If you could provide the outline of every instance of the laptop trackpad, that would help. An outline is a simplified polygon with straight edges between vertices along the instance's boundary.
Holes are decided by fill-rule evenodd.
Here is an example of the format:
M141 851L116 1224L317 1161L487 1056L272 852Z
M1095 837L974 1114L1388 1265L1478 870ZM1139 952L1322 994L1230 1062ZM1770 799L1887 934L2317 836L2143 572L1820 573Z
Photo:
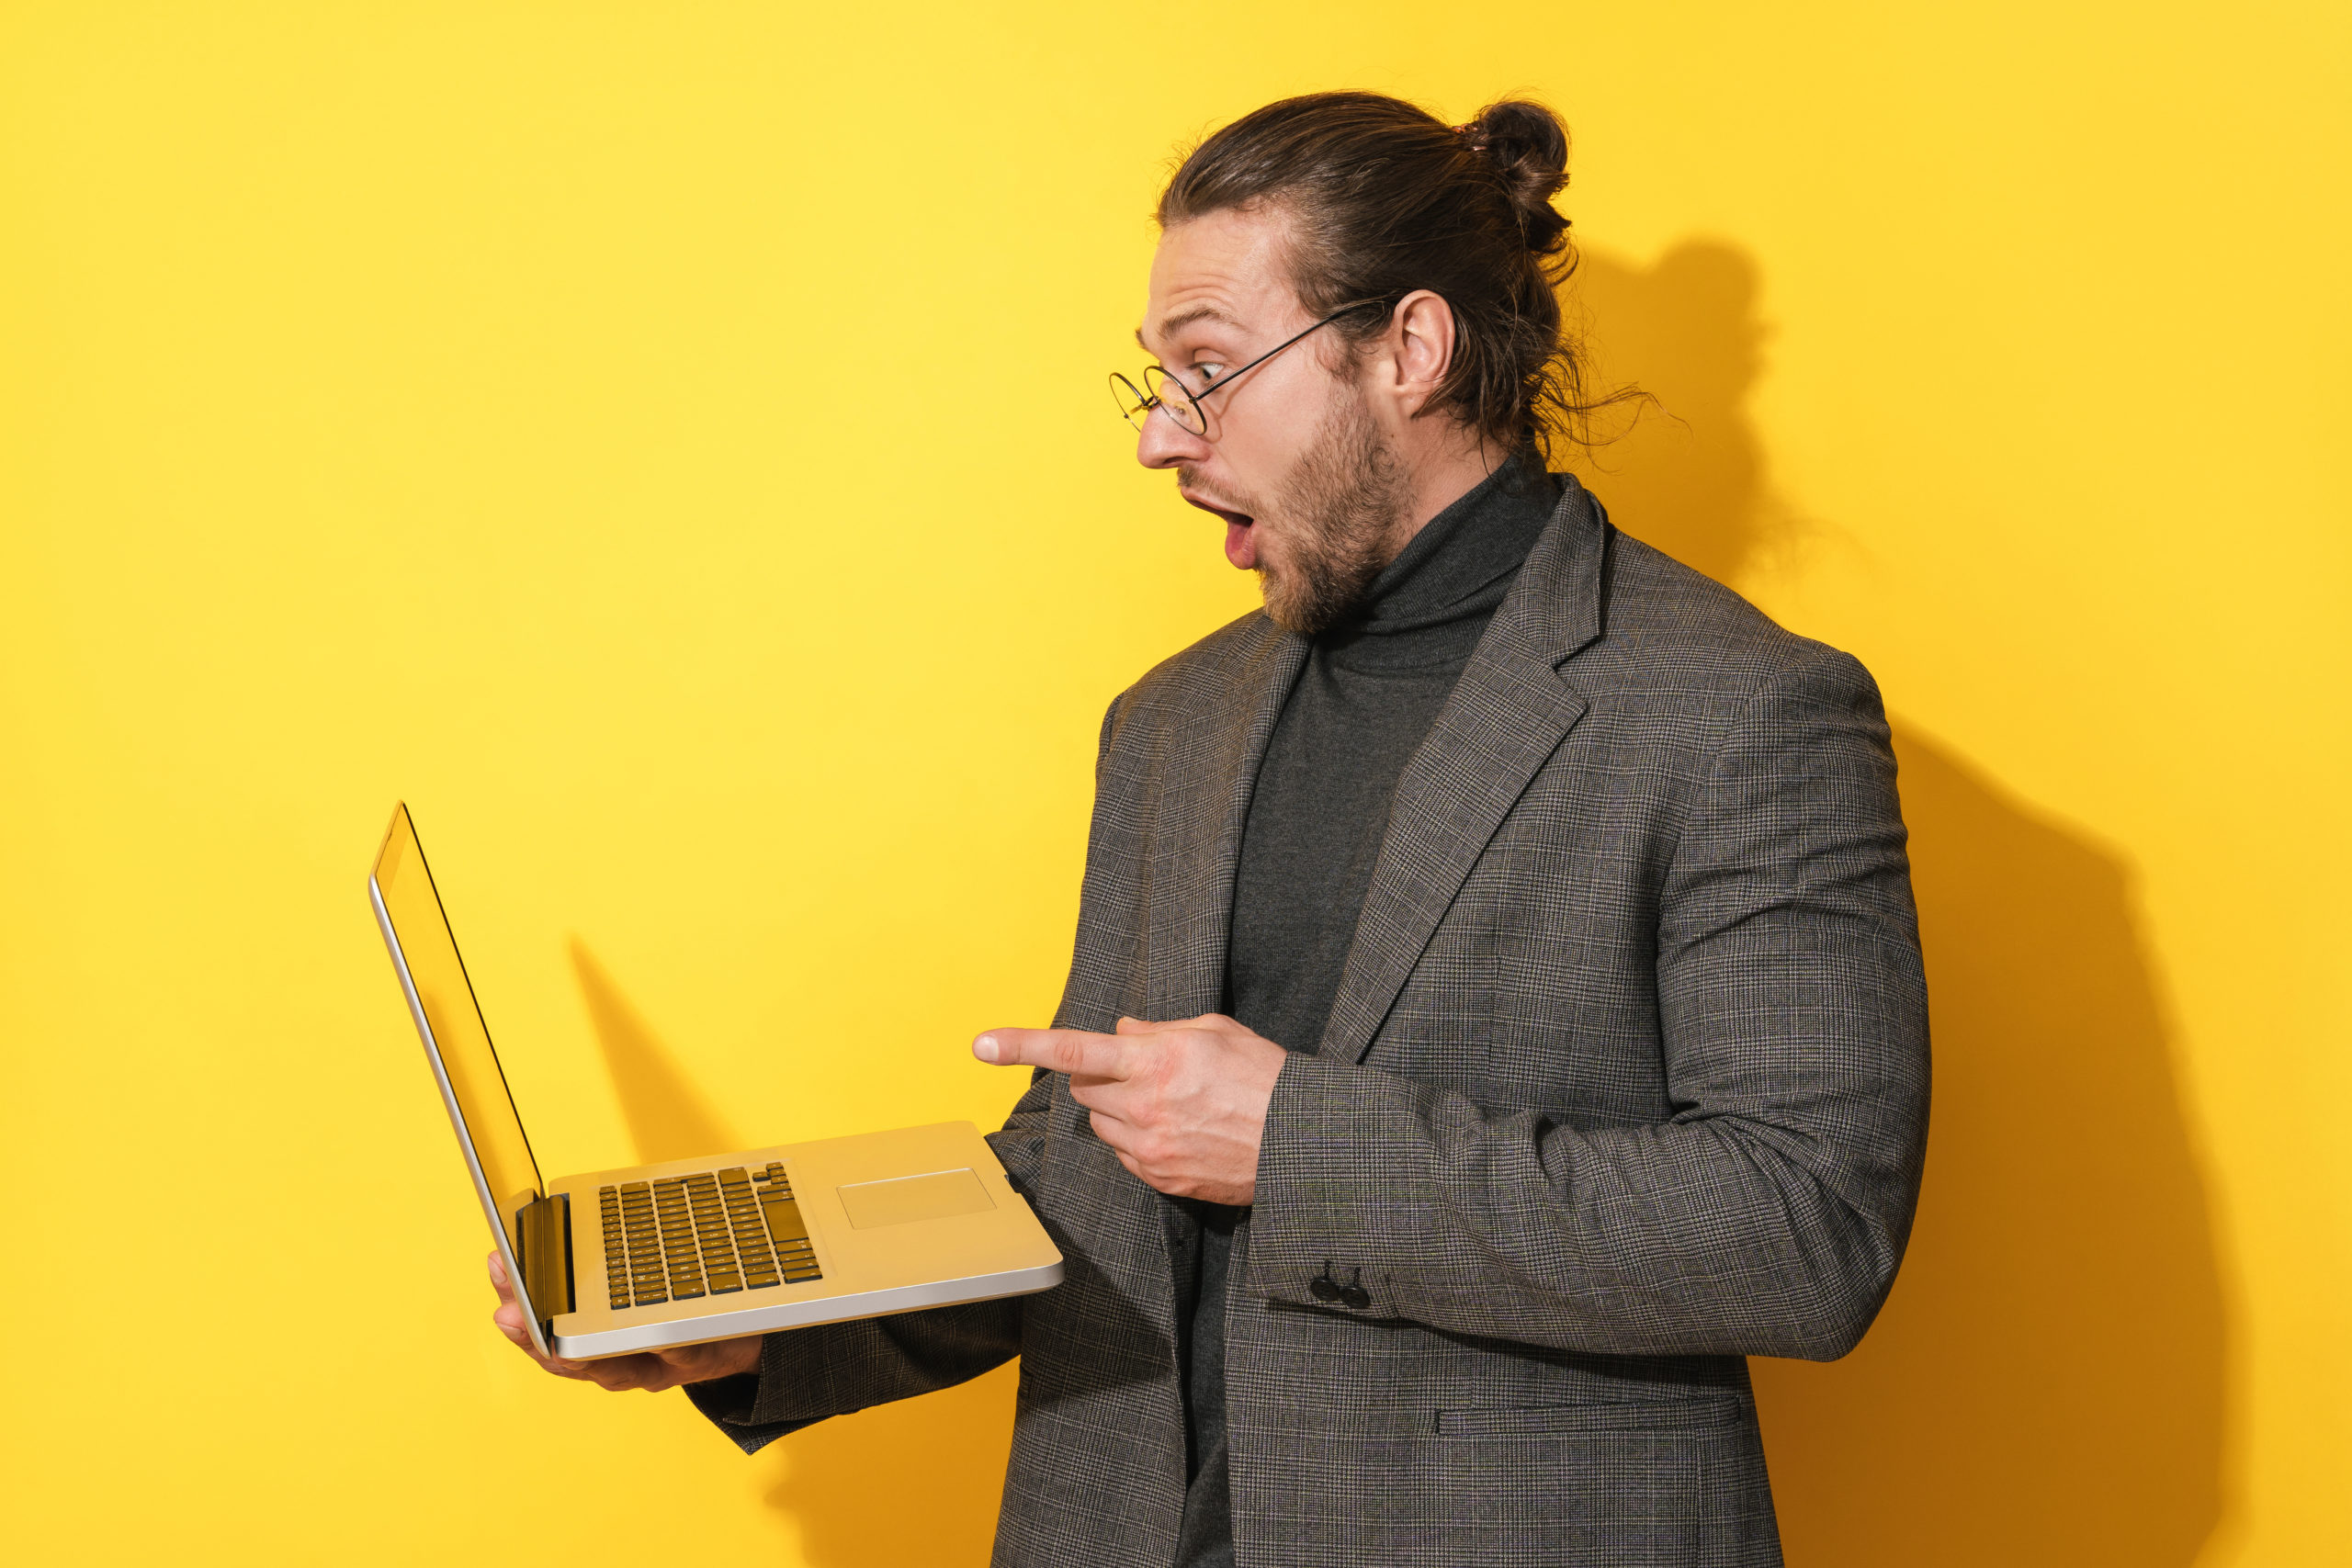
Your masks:
M853 1227L861 1230L989 1211L996 1205L973 1169L964 1168L916 1176L842 1185L836 1189Z

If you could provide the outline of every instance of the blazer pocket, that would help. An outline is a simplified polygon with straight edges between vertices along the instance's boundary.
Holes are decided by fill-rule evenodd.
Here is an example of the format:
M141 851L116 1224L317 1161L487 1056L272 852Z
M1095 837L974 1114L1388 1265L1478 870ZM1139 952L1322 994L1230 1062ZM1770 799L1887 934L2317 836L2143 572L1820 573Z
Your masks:
M1745 1422L1745 1402L1739 1395L1727 1393L1631 1401L1592 1402L1530 1406L1439 1410L1436 1429L1441 1436L1491 1439L1667 1431L1735 1430Z

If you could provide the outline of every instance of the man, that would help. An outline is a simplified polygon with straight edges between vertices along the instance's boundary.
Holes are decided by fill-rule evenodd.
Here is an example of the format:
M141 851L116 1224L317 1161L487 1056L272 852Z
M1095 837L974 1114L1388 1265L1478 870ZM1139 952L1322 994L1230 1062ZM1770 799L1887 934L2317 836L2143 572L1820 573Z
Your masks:
M1022 1381L996 1553L1001 1563L1772 1563L1780 1554L1744 1356L1838 1357L1858 1341L1889 1289L1907 1234L1922 1157L1928 1079L1922 978L1887 732L1870 677L1851 659L1783 632L1736 596L1617 532L1582 487L1537 460L1545 423L1577 412L1553 287L1566 265L1563 131L1545 109L1503 103L1461 129L1372 95L1325 95L1271 105L1204 141L1169 186L1141 340L1159 364L1124 392L1143 461L1226 523L1228 560L1261 575L1266 606L1175 656L1119 696L1105 717L1076 954L1056 1028L984 1033L975 1054L1035 1076L993 1145L1069 1259L1065 1283L1044 1294L555 1370L613 1388L679 1385L747 1450L823 1417L957 1382L1019 1355Z

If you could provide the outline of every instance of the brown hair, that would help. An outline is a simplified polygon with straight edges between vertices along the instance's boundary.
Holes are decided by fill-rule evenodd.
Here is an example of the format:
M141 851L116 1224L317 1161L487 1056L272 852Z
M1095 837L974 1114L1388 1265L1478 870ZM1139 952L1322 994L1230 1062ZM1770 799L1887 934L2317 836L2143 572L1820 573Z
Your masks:
M1567 221L1551 204L1566 181L1567 132L1551 109L1521 99L1490 104L1469 124L1454 129L1404 100L1363 92L1329 92L1284 99L1258 109L1209 136L1186 156L1159 198L1156 217L1163 230L1217 210L1271 206L1292 220L1288 260L1294 286L1312 315L1326 315L1354 300L1390 303L1424 288L1445 299L1457 321L1453 361L1430 404L1506 448L1548 448L1555 434L1582 439L1586 403L1578 357L1564 333L1556 290L1576 265ZM1386 330L1390 318L1364 310L1333 324L1357 344Z

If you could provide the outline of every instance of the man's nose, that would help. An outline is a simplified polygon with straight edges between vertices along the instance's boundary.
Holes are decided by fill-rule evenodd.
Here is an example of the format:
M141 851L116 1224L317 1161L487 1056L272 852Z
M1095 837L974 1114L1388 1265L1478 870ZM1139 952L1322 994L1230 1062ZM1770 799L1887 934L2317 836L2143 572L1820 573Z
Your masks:
M1212 454L1208 442L1156 408L1141 422L1136 452L1137 462L1148 468L1161 469L1204 461Z

